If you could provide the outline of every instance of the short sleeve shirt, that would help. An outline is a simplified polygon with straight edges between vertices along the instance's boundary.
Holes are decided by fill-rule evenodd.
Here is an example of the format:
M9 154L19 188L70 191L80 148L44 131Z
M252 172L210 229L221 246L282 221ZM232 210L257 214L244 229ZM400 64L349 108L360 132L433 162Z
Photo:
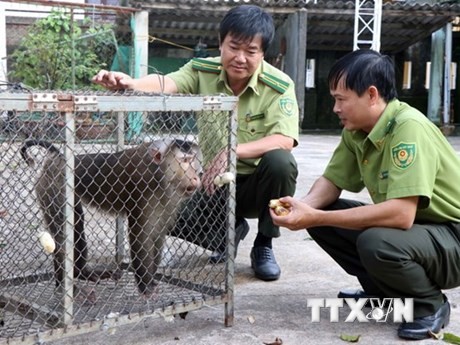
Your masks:
M323 175L339 188L353 192L358 192L364 188L367 189L374 203L378 203L391 199L415 196L419 196L419 203L415 220L419 222L460 222L460 158L439 129L419 111L403 102L394 100L389 103L377 123L369 134L359 131L343 130L341 139Z
M299 129L299 111L295 94L294 82L283 72L263 61L259 67L250 79L248 85L238 97L238 121L237 139L238 143L245 143L257 140L273 134L281 134L294 139L294 146L298 145ZM221 65L219 57L203 59L194 59L175 72L168 74L176 83L179 93L188 94L213 95L217 94L234 95L227 82L226 74ZM223 116L216 121L213 117L213 124L207 123L206 131L200 129L207 116L198 116L198 122L199 133L201 143L212 143L203 149L205 165L223 148L227 145L228 140L225 129L228 125L228 119ZM237 163L237 170L239 174L252 174L261 159L239 159ZM209 130L210 125L214 128Z

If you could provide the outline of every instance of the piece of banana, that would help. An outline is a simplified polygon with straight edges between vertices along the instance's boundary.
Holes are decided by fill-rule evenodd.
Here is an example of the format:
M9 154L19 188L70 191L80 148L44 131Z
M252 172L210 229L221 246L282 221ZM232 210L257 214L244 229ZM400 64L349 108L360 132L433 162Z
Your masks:
M51 235L48 232L44 231L39 233L38 238L40 243L43 247L45 252L49 254L53 253L56 247L55 242Z
M271 199L269 203L269 207L273 209L276 215L280 216L284 216L288 215L290 211L289 209L289 205L281 202L277 199Z
M279 216L285 216L289 214L290 212L290 211L282 206L277 206L274 210L275 213Z
M225 172L225 173L219 175L215 177L214 182L214 184L218 186L218 187L222 187L223 185L228 184L234 181L235 179L235 177L233 173L229 172Z

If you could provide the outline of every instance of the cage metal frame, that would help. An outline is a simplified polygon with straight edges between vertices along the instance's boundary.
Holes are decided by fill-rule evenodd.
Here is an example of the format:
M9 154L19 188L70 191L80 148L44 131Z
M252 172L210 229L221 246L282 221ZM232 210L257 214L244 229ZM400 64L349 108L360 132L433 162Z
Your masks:
M124 120L127 112L205 111L221 111L229 113L228 121L229 131L228 143L229 151L229 171L236 175L236 147L237 111L238 97L223 95L202 96L198 95L173 95L130 92L50 91L5 91L0 92L0 110L20 112L51 111L63 114L65 121L65 153L66 169L65 173L66 187L65 231L66 237L65 248L73 248L73 207L74 203L73 178L76 130L75 115L81 112L111 112L117 114L116 149L123 149L125 141ZM45 315L53 325L52 332L39 332L34 336L23 336L19 338L0 338L0 344L34 343L101 330L136 322L145 317L166 317L199 309L206 305L225 304L224 319L225 326L232 326L234 319L234 286L235 212L228 212L228 247L225 268L225 289L219 297L210 300L192 301L188 304L167 306L149 313L110 316L96 322L73 325L73 249L66 252L65 274L62 316L34 304L27 305L27 301L15 298L14 293L10 294L0 293L0 306L8 302L31 315ZM117 218L116 227L116 261L120 263L124 256L123 249L124 232L122 219ZM17 285L51 278L49 274L33 276L5 281L0 278L0 285L11 284ZM234 211L236 187L232 182L229 186L229 209ZM0 143L5 141L0 138Z

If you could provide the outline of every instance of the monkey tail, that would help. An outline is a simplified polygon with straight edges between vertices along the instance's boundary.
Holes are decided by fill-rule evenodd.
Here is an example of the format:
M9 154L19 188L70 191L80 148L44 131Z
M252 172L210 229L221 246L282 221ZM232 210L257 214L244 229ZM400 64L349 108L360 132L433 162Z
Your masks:
M27 163L29 166L33 167L35 162L33 158L28 154L27 149L32 146L40 146L46 149L49 153L53 153L60 154L60 152L58 148L51 143L43 140L39 140L33 139L35 140L29 140L24 143L20 150L20 153L22 157Z

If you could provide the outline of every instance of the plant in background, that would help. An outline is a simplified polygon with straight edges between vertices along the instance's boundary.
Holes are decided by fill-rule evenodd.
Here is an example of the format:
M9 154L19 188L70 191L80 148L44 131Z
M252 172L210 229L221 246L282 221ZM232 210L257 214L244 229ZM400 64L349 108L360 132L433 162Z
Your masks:
M72 21L70 14L62 11L53 11L49 16L37 21L22 40L20 45L12 54L13 63L12 70L9 75L11 81L21 82L26 85L36 89L59 90L65 90L86 87L96 88L90 81L91 77L99 70L106 67L111 60L114 52L113 45L113 32L108 25L94 25L86 27L86 22ZM111 44L110 54L102 53L103 49L109 47Z

